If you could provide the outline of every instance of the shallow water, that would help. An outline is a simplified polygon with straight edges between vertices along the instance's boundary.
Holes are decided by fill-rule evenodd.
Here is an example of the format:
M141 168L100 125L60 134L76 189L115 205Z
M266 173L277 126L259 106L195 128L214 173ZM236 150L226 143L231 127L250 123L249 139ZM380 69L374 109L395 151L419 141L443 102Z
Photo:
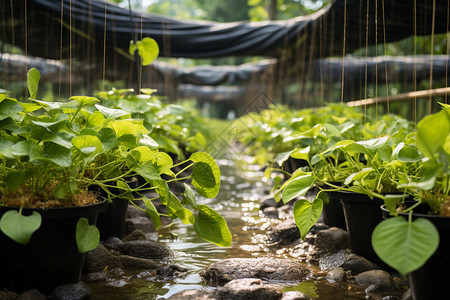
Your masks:
M232 161L223 159L219 163L222 173L221 188L218 196L214 199L200 199L200 203L209 205L220 213L226 220L233 236L232 247L222 248L204 241L196 236L192 226L182 224L178 220L171 226L170 230L160 230L158 240L168 246L173 251L173 256L170 260L162 263L174 263L188 269L187 275L171 279L163 278L154 273L144 272L128 274L117 274L109 283L88 283L92 291L92 299L165 299L182 290L195 289L211 290L216 288L209 285L200 277L199 272L212 263L221 259L236 257L255 257L271 255L279 257L297 259L289 255L289 249L280 249L274 253L268 251L263 240L257 238L267 231L260 230L271 226L270 220L263 217L259 210L259 201L270 191L271 183L261 181L262 174L257 167L246 163L241 160ZM313 275L305 282L285 287L290 290L299 290L310 296L320 299L366 299L366 294L363 287L348 282L338 283L330 283L324 278L325 274L316 265L307 265ZM387 293L391 295L401 296L404 291L402 290L397 293Z

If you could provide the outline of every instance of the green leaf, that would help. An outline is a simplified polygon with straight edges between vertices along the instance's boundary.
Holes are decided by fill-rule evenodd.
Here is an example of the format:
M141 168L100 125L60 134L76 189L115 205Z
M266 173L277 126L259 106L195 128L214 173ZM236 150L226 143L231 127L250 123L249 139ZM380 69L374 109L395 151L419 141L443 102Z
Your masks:
M12 154L16 156L28 156L30 162L34 162L34 161L42 159L42 148L36 143L32 141L26 140L25 141L21 141L12 146Z
M143 125L143 121L141 120L114 120L110 122L108 126L114 130L116 134L117 138L119 138L125 135L131 135L135 137L136 137L140 134L147 134L148 130Z
M159 174L166 174L170 176L175 177L175 175L171 170L171 169L173 165L173 161L172 159L167 153L163 152L156 152L155 157L156 163Z
M417 133L416 140L417 146L420 152L426 156L433 159L439 148L443 146L449 134L450 130L450 117L449 113L446 109L440 110L440 112L426 116L418 123L417 128Z
M27 84L30 95L30 98L35 99L36 99L37 92L38 88L38 84L41 76L40 75L39 71L35 68L32 68L28 71L27 76Z
M103 146L101 141L100 140L97 136L87 135L78 135L73 138L71 142L72 142L73 146L80 151L83 155L88 156L101 152L103 150Z
M147 135L143 135L139 138L138 143L138 145L141 146L146 146L151 149L154 150L158 149L159 146L158 143L149 136Z
M232 240L232 236L227 224L223 217L219 215L216 211L207 206L202 204L198 206L199 213L195 218L194 228L196 232L199 236L205 240L222 247L230 247Z
M161 226L161 222L160 215L156 208L152 202L151 200L144 196L143 199L143 201L146 207L145 213L151 218L156 229L157 229Z
M314 181L314 178L310 175L304 175L299 177L298 177L289 182L285 187L282 192L282 197L283 203L287 203L291 200L299 196L304 196L313 185Z
M185 183L183 183L185 191L184 192L182 195L184 200L195 209L197 208L196 198L194 192L191 188L190 186Z
M0 155L7 158L15 158L13 151L14 143L13 143L10 141L4 140L0 140Z
M398 153L398 158L400 161L409 162L415 162L420 161L422 157L418 151L418 150L412 147L408 146L405 146L401 148Z
M213 172L211 168L207 163L201 162L197 162L193 164L192 177L201 187L208 188L213 188L216 184Z
M393 153L392 147L386 144L379 148L377 152L378 156L381 160L386 162L391 161L392 157L392 153Z
M73 96L69 99L75 101L78 105L78 107L82 107L92 105L100 101L97 98L88 96Z
M154 39L147 37L143 39L141 40L143 41L138 41L135 43L131 41L129 49L129 53L133 56L137 48L139 54L142 59L142 65L145 66L151 64L152 61L156 59L159 54L159 49L158 45Z
M168 196L168 202L166 206L167 206L168 214L173 218L177 217L185 224L190 224L194 223L194 217L192 212L188 209L184 207L183 206L180 201L173 193L169 191Z
M2 120L6 119L10 117L14 119L18 117L18 113L22 111L23 111L23 109L20 104L13 100L9 99L6 99L0 102L0 120Z
M83 217L78 220L76 230L76 240L79 253L87 252L94 249L98 246L100 239L100 235L99 231L95 225L90 225L86 218Z
M24 245L28 243L33 233L40 227L42 222L42 218L40 214L35 211L29 216L22 216L21 211L11 210L4 213L0 221L0 228L4 234L12 239L17 242Z
M291 157L297 159L302 159L308 161L309 161L309 157L310 147L309 145L308 147L299 149L297 147L290 155Z
M100 140L102 144L104 151L107 152L117 146L117 140L116 135L113 129L109 128L103 128L98 132L100 136Z
M75 135L71 133L63 132L57 132L55 133L50 135L41 141L46 142L52 142L59 145L64 147L68 149L70 149L74 146L73 145L71 142L72 139Z
M352 182L356 180L356 181L360 181L364 179L366 176L375 171L374 169L369 167L370 168L365 168L358 172L352 174L347 177L344 182L345 185L349 185Z
M72 163L71 152L71 150L61 146L52 142L46 142L44 145L44 152L43 156L57 165L63 167L70 167Z
M401 195L395 194L386 194L388 195L384 195L384 202L386 207L389 211L391 215L397 214L396 210L397 206L397 202L398 203L407 196L402 194Z
M201 185L206 182L199 183L194 177L192 183L198 193L202 196L209 198L213 198L218 194L220 187L220 177L221 173L219 168L212 156L205 152L198 152L191 155L189 159L195 163L202 162L208 164L212 171L213 177L215 183L213 187L211 184L207 184L208 186ZM202 175L202 180L204 179Z
M9 190L13 190L22 185L35 174L36 170L35 168L28 168L24 170L10 171L5 175L4 180Z
M295 202L293 210L294 210L294 219L297 226L299 228L302 240L304 240L308 232L312 226L316 223L320 216L322 212L323 208L323 203L321 199L315 199L312 204L308 201L303 199Z
M128 112L120 109L116 109L110 108L97 104L95 106L102 114L106 119L118 119L124 117L131 117L131 114Z
M399 216L382 221L377 225L372 235L372 242L373 248L378 256L387 264L397 270L401 275L405 275L421 267L431 256L436 250L439 244L439 234L437 230L431 222L424 218L418 218L412 222L408 222L403 217Z

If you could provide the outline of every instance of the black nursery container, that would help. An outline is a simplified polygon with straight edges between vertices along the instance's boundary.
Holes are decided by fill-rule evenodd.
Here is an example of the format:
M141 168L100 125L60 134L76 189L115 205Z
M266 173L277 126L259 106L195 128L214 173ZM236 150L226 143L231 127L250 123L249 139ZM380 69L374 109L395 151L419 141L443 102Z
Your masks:
M426 214L427 208L424 206L420 206L414 210L413 219L420 217L427 219L435 225L439 233L440 241L439 245L436 251L422 267L408 274L410 286L414 300L443 299L448 299L448 289L447 285L450 281L450 217L444 217ZM389 211L382 206L382 214L383 218L390 218ZM403 213L399 213L399 215L407 219L409 214Z
M46 209L35 209L25 208L21 211L23 215L31 215L34 210L42 215L42 223L40 227L32 236L28 244L24 245L15 242L0 231L0 256L2 260L0 271L0 287L19 292L34 288L48 294L56 287L63 284L79 282L84 260L84 254L78 252L76 241L76 228L78 220L82 217L86 217L91 225L96 223L97 214L106 209L107 203L104 199L101 203L78 207L54 208ZM18 208L6 207L0 207L0 217L7 211Z
M380 206L384 204L384 201L378 198L374 198L372 199L366 195L362 194L343 191L335 192L336 196L341 201L344 213L347 231L349 235L351 250L354 253L364 257L382 266L386 266L378 257L374 251L371 244L371 239L372 233L377 224L382 221L382 216Z
M125 225L126 217L128 210L129 201L127 199L116 197L108 204L107 209L103 212L99 213L97 223L97 228L99 229L100 233L101 240L105 240L110 237L114 237L123 238L125 230Z
M342 204L340 200L339 193L333 192L328 192L328 196L329 200L328 204L323 206L322 216L324 224L330 227L338 227L346 230L346 223L344 214Z

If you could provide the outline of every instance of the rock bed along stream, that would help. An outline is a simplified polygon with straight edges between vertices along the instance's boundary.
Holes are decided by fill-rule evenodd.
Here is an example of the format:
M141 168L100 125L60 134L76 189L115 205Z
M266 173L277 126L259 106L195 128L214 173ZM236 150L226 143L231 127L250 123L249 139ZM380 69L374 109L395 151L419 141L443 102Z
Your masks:
M302 263L311 271L311 275L307 280L300 283L284 283L285 291L291 290L297 290L312 298L325 299L401 299L405 292L404 279L395 278L397 289L390 288L385 292L377 287L374 296L366 290L367 286L359 285L352 280L346 280L334 283L326 279L327 272L321 271L316 263L308 264L299 258L304 257L307 250L294 252L292 245L281 247L272 247L268 244L268 234L273 226L281 220L267 219L260 210L260 200L268 195L272 184L261 181L262 173L258 167L247 163L243 160L222 160L218 162L222 173L220 194L214 199L202 199L203 203L208 205L218 211L226 220L233 236L233 243L231 248L221 248L205 241L196 236L192 226L182 224L178 219L169 230L159 230L159 237L155 234L153 238L167 245L173 254L169 260L163 261L163 264L180 266L180 272L174 272L170 275L160 274L151 274L147 272L124 273L119 270L115 277L113 273L109 282L88 283L92 293L92 299L166 299L181 291L194 289L206 291L212 291L218 288L212 283L207 283L200 275L200 271L205 269L212 263L229 258L246 258L272 256L280 258L293 259Z

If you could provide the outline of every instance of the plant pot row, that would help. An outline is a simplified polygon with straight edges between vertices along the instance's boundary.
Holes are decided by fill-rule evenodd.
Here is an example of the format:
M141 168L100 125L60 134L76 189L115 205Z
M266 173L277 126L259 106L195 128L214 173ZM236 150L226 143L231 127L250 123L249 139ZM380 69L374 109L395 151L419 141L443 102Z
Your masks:
M347 230L349 236L351 251L368 259L389 271L393 271L393 269L380 259L373 249L371 239L372 233L377 225L382 221L391 217L388 210L385 208L383 200L375 198L371 199L366 195L342 191L336 191L334 192L329 192L329 203L324 206L322 214L324 223L331 227L339 227ZM426 214L426 209L422 209L422 213L414 213L413 218L424 218L432 222L439 232L440 242L436 251L426 262L422 267L408 274L412 294L414 300L431 299L443 299L447 283L450 282L450 261L449 257L450 249L450 218ZM403 213L398 214L407 220L409 214ZM414 201L409 201L410 205Z

